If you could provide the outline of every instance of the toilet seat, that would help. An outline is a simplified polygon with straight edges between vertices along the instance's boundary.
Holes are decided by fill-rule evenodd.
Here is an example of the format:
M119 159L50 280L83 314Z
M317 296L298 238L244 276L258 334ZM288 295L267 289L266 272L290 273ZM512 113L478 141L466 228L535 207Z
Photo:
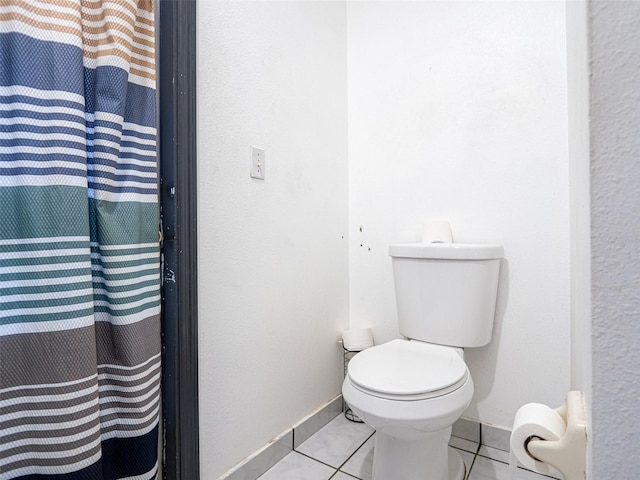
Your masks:
M469 373L465 362L454 348L415 341L397 339L360 352L348 364L348 378L356 389L373 396L400 401L422 400L446 395L460 388L467 380Z

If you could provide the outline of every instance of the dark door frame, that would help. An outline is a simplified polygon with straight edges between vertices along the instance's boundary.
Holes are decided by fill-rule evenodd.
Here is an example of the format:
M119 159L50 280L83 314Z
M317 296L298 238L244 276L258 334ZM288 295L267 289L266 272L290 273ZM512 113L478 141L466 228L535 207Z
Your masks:
M163 478L167 480L197 480L199 476L197 287L197 230L196 189L197 185L196 138L196 2L192 0L160 0L155 4L159 6L158 46L159 144L161 221L163 238L163 281L162 304L163 365L162 387L163 407Z

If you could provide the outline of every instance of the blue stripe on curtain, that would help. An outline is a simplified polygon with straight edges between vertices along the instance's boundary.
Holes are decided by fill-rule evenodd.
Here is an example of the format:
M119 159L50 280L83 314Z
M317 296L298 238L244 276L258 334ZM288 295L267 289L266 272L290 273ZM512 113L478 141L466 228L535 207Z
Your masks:
M139 438L126 439L117 442L109 440L103 443L103 456L100 461L78 472L58 475L29 475L20 477L20 480L100 480L108 478L114 479L123 478L133 471L119 459L127 457L127 453L131 451L138 452L139 460L137 467L138 472L133 475L141 475L153 468L156 461L157 452L149 448L153 441L158 435L158 429L156 428L148 434Z
M103 89L110 91L116 90L117 95L126 95L126 104L120 101L123 96L107 97L86 96L86 108L88 112L100 111L124 115L125 121L144 126L156 126L155 110L147 108L151 101L155 102L155 90L139 85L127 82L127 74L120 69L109 67L98 67L97 69L85 69L85 82L90 85L92 90L99 92Z
M78 55L78 47L54 41L43 41L21 33L10 32L8 33L0 33L0 79L0 86L19 85L44 90L65 90L81 96L84 92L84 87L80 77L83 73L83 62L82 55ZM49 62L48 69L42 64L42 59L54 60L55 62ZM2 6L8 9L8 0L3 0Z
M158 226L153 0L1 0L0 5L0 213L0 437L0 480L29 479L90 480L150 480L157 477L160 394L160 252Z

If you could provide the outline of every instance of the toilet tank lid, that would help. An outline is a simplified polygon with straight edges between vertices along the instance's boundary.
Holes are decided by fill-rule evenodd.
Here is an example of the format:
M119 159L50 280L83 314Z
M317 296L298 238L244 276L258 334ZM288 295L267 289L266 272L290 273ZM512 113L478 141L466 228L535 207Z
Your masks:
M409 243L405 244L393 244L389 246L389 254L391 257L410 258L433 259L470 260L478 260L499 259L504 257L504 251L503 246L495 244L476 244L454 243Z

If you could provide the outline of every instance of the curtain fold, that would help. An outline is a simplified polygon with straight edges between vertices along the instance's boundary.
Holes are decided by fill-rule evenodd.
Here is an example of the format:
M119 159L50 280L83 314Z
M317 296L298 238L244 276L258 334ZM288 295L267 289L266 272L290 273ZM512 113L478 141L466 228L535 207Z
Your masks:
M155 90L155 44L153 0L0 0L0 480L17 479L103 480L112 479L145 480L157 478L157 446L160 400L160 255L158 225Z

